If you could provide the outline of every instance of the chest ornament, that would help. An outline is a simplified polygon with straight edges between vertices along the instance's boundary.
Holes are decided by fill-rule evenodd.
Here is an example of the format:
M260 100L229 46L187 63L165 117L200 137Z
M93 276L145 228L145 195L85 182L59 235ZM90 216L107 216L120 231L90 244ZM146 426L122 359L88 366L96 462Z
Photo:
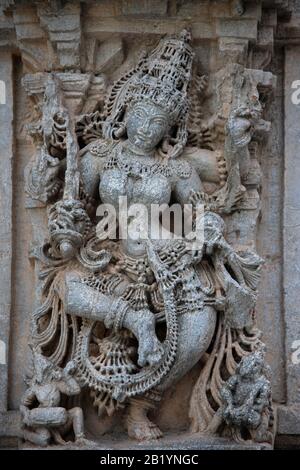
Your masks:
M191 174L191 167L188 162L173 160L169 160L165 159L165 161L153 159L153 163L145 163L135 160L128 159L122 152L121 145L117 145L113 150L112 154L108 159L105 165L104 169L107 170L118 168L124 175L139 178L146 176L162 175L168 178L188 178Z

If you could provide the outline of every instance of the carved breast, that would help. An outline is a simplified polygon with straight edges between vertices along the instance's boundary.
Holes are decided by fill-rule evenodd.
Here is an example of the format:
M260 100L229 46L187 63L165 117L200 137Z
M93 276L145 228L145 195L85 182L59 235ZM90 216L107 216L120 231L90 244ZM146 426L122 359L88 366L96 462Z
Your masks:
M136 203L147 205L169 203L171 195L171 185L168 178L165 176L160 174L137 177L130 177L115 167L114 169L105 170L101 178L99 189L100 197L102 202L112 204L118 208L119 196L127 196L129 205Z

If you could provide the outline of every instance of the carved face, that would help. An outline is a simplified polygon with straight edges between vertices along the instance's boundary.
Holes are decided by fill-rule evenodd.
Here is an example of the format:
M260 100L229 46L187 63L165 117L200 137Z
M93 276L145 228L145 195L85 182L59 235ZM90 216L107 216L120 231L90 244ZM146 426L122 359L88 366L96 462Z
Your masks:
M33 356L34 376L35 382L39 384L43 383L48 376L51 372L53 368L53 364L45 357L41 354L35 351L33 351Z
M261 372L261 371L263 367L263 360L258 356L252 355L248 355L250 356L245 357L240 364L239 371L240 375L243 377L254 377Z
M127 133L129 142L138 149L149 152L155 148L162 139L166 133L168 128L168 117L166 112L159 106L151 103L141 102L133 106L133 108L129 111L127 123Z

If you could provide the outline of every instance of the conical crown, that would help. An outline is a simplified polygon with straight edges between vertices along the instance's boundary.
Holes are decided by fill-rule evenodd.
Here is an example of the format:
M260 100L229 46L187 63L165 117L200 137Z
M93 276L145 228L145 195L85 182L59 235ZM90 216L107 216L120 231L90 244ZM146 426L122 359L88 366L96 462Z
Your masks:
M191 77L192 64L194 55L190 44L190 35L187 31L183 31L179 38L165 38L161 40L157 47L148 58L145 65L142 70L132 77L127 92L127 96L130 101L135 102L143 100L149 100L161 106L168 111L169 116L174 120L186 113L187 107L187 90Z

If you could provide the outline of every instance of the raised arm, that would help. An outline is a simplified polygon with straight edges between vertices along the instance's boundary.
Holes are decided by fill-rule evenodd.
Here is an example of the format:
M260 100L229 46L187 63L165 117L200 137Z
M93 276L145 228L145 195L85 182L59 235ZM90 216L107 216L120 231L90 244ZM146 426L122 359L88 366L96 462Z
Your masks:
M226 174L226 170L225 161L221 157L220 153L213 151L204 149L200 149L196 147L186 147L182 155L183 158L191 164L198 174L202 181L219 184L222 178L222 174Z
M191 175L187 178L182 178L175 182L173 189L173 195L176 201L181 204L186 204L190 202L190 197L193 191L196 192L203 191L203 186L200 178L195 168L192 166Z
M80 152L79 157L79 168L81 181L84 192L95 199L98 199L98 192L100 177L105 159L102 158L95 155L93 151L93 146L89 145ZM96 143L92 144L95 146ZM101 145L101 143L98 144Z

